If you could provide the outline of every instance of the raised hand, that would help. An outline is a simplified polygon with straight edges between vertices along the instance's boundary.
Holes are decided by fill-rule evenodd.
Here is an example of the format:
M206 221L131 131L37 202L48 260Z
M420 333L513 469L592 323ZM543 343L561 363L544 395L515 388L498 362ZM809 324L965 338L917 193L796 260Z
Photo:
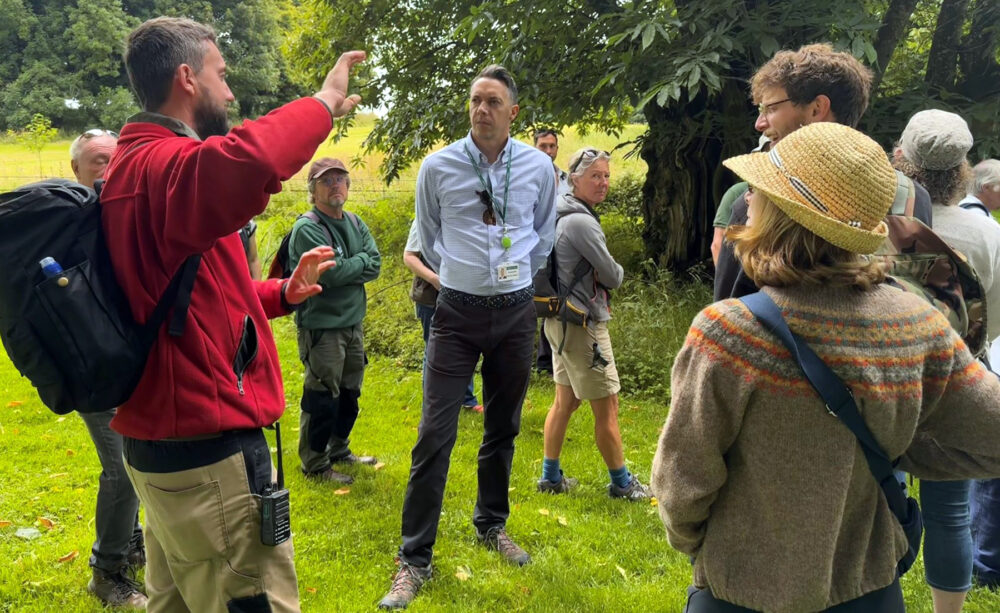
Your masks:
M288 304L295 305L300 304L310 297L322 292L323 288L318 283L319 278L324 272L337 264L333 259L335 252L330 246L318 246L304 253L301 257L298 264L288 280L285 290L285 299Z
M329 106L334 117L340 117L351 111L360 102L361 97L356 94L348 96L347 92L350 72L353 67L366 59L366 52L357 50L346 52L339 57L335 65L326 77L320 91L314 96L322 100Z

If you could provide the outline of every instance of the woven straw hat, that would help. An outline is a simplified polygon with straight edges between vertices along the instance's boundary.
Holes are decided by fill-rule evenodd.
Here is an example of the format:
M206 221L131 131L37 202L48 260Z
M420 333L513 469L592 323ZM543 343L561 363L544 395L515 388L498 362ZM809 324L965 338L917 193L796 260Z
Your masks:
M829 122L819 122L802 127L783 138L767 153L753 153L724 160L723 164L764 194L794 221L836 246L852 252L866 254L875 252L886 238L888 230L883 220L894 200L897 183L896 175L885 154L876 142L858 131L843 125Z

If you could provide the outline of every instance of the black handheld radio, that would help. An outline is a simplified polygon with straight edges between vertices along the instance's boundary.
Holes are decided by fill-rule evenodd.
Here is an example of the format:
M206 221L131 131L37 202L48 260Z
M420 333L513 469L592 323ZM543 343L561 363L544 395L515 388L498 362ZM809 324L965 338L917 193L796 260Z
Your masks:
M288 540L291 536L289 492L284 487L284 480L280 428L280 424L275 422L274 427L276 432L277 454L277 483L269 484L261 495L261 542L268 546L276 546Z

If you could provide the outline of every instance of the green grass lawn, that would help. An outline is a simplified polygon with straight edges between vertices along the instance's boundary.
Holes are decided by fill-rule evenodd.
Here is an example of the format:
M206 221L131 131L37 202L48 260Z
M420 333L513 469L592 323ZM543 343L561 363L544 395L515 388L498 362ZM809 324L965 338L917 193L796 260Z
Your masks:
M570 495L554 496L534 492L542 457L542 427L554 391L550 380L535 378L525 403L512 476L510 534L534 556L532 565L514 569L476 544L470 519L476 495L475 461L482 430L481 415L462 413L435 555L435 575L410 610L415 611L680 611L690 574L687 558L669 548L654 505L611 501L606 494L607 473L593 442L593 420L586 406L572 419L562 459L567 472L582 482ZM386 465L378 471L362 466L348 470L358 477L347 493L335 494L339 488L307 482L299 473L295 450L302 377L292 321L286 317L273 323L283 366L287 406L284 445L301 600L304 611L331 612L371 611L390 584L399 537L401 508L421 407L419 353L411 350L401 359L374 356L367 373L353 445L356 452L377 455ZM83 423L75 414L57 418L42 405L32 389L0 351L0 588L0 612L79 612L104 610L85 590L94 526L93 511L100 465ZM416 168L388 189L374 175L379 159L372 157L365 168L352 171L351 206L377 231L384 254L383 275L369 290L369 339L389 335L419 342L419 326L405 297L406 275L401 271L398 256L409 218L405 198L383 200L397 192L410 196ZM641 323L640 305L657 303L670 317L658 315L659 336L670 337L641 363L662 380L668 375L670 348L679 346L694 302L703 302L698 291L676 296L651 292L649 297L624 297L611 332L620 356L630 353L629 334L615 335L616 326ZM669 399L636 395L627 388L621 399L621 427L629 467L646 481ZM276 216L262 220L261 247L266 259L306 198L301 179L286 186L293 193L274 205ZM0 143L0 190L39 178L38 158L18 146ZM903 582L910 612L931 613L930 596L919 561ZM70 176L67 141L51 144L42 154L41 176ZM559 158L561 165L583 144L611 149L616 138L591 135L582 140L571 131L563 138ZM361 123L341 143L325 145L318 154L352 158L370 124ZM979 589L970 595L967 612L1000 612L1000 597ZM642 160L622 160L618 151L612 169L615 173L642 173ZM15 536L18 528L38 528L42 536L30 541ZM635 125L626 139L642 130ZM632 338L632 347L647 340Z
M689 575L687 560L668 546L654 506L608 500L604 488L608 478L592 439L593 421L585 407L572 420L562 463L582 485L566 497L540 494L533 489L540 470L543 419L554 392L550 381L536 377L527 396L513 469L509 531L533 556L533 564L519 570L476 545L470 520L476 492L475 459L481 432L481 416L462 413L435 554L435 576L410 610L420 611L680 611ZM399 539L400 512L421 403L419 372L376 357L367 372L353 446L356 451L377 454L386 465L378 472L366 466L348 470L358 477L347 494L335 495L337 488L308 482L298 473L295 443L302 369L296 357L293 324L287 319L274 322L284 371L287 403L283 451L292 503L294 538L302 607L305 611L342 612L371 610L388 586ZM82 421L75 414L57 418L41 405L27 381L19 377L5 356L0 356L0 443L4 451L0 477L0 611L101 611L101 606L85 592L99 462ZM624 395L621 404L621 425L629 465L646 480L658 434L666 413L665 403ZM931 613L930 597L919 566L903 580L910 611ZM993 612L1000 610L1000 598L980 589L971 594L966 611ZM38 527L42 536L30 541L14 536L17 528Z

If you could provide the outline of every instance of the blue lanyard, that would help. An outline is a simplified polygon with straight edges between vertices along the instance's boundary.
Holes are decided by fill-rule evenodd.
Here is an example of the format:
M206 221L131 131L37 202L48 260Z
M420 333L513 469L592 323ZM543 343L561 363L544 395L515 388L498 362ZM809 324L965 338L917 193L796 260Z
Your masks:
M510 182L511 162L513 155L513 147L509 142L508 136L508 146L510 150L507 152L506 171L503 208L501 209L498 205L491 186L487 184L480 170L478 162L474 160L467 144L463 144L464 149L475 171L480 182L493 204L494 209L500 216L503 226L503 233L506 234L506 221L505 217L507 206L509 187Z

